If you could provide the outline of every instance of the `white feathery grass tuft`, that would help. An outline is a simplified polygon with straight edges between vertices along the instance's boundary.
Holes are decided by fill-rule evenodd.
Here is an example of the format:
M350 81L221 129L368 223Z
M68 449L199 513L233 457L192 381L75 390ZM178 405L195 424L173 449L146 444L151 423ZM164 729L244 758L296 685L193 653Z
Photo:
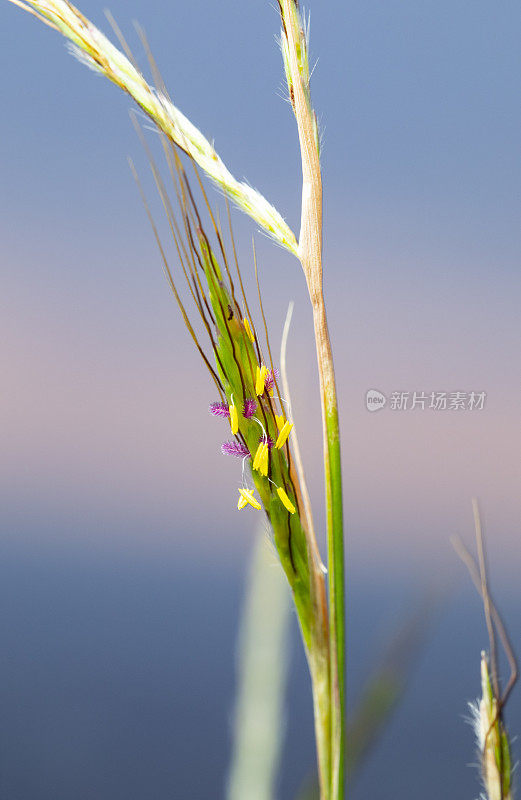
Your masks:
M469 715L464 717L464 720L470 724L474 732L479 752L481 754L483 749L484 737L482 728L481 709L481 701L477 699L474 701L468 701L467 706L469 711Z
M103 71L97 63L86 53L75 44L70 41L66 43L66 48L70 54L80 63L85 66L98 75L103 75Z

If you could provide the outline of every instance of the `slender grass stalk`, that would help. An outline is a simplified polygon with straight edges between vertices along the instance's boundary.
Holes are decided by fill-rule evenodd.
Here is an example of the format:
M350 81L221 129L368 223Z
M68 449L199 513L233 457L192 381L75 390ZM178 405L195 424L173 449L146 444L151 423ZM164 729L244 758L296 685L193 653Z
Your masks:
M315 610L316 627L315 631L316 645L309 657L312 676L312 683L314 707L314 715L317 749L319 794L323 797L328 797L331 765L331 697L329 646L329 624L323 582L316 580L314 586ZM316 575L326 572L321 560L315 535L310 499L308 493L297 433L293 437L294 459L302 496L302 503L307 526L311 573ZM283 330L280 359L282 384L289 411L292 417L291 397L286 365L286 349L294 302L290 302Z
M330 792L328 796L331 800L344 800L345 700L345 610L343 508L338 407L333 360L323 290L322 263L322 186L316 116L311 105L309 86L309 65L307 47L307 35L296 0L279 0L283 28L281 35L282 51L290 98L296 119L300 145L302 169L302 193L301 224L298 253L304 272L312 305L322 410L324 462L327 518L330 621L331 750L330 755Z
M379 655L360 692L357 701L347 719L345 755L346 777L351 790L366 762L407 690L415 664L422 649L426 642L435 616L445 595L437 592L430 592L413 605L411 613L398 626ZM309 775L296 800L319 800L320 794L318 777Z

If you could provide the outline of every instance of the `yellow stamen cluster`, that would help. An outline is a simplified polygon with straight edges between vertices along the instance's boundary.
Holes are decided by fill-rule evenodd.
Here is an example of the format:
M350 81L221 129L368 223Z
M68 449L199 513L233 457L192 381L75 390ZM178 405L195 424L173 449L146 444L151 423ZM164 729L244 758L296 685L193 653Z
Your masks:
M268 436L261 422L255 418L262 428L263 434L251 462L251 472L257 472L267 479L270 465L270 449ZM284 413L277 414L272 412L278 434L275 444L275 448L282 449L286 443L293 428L294 424L285 418ZM237 505L238 511L249 505L258 510L262 508L261 503L253 496L254 489L239 488L239 497ZM269 375L269 371L265 365L256 365L255 384L255 392L258 397L264 394L266 390L266 381ZM232 394L228 406L231 432L235 437L239 430L239 411ZM282 486L278 486L268 478L274 486L279 499L287 511L291 514L296 514L296 506ZM255 340L251 324L248 318L244 317L242 321L246 333L252 342Z
M261 510L261 505L253 495L253 489L249 489L239 488L239 494L240 496L237 505L238 510L242 510L246 505L250 505L257 510Z

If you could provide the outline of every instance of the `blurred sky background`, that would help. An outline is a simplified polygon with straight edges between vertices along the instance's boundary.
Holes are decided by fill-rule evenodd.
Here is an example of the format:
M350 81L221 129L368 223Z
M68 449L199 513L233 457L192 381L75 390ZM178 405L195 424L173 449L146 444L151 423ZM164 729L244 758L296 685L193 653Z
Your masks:
M128 118L130 99L68 56L63 39L5 1L0 6L1 123L0 192L1 335L0 462L3 684L7 696L0 743L2 799L222 797L234 680L234 637L255 515L235 513L238 465L220 456L223 427L206 413L213 387L190 342L162 274L160 260L126 160L131 154L152 198L145 158ZM353 691L404 608L418 600L424 587L446 588L448 598L405 704L373 758L375 780L358 786L359 797L422 796L476 796L471 734L462 721L466 702L478 693L479 651L487 642L479 604L448 540L456 532L472 544L471 496L480 498L497 598L521 643L519 618L521 552L519 315L521 178L521 8L515 2L333 2L312 5L313 98L322 125L325 196L325 283L340 395L350 587ZM294 119L282 98L277 13L269 2L171 3L113 0L112 10L144 67L146 61L131 22L143 23L173 100L209 136L234 175L249 179L299 229L300 175ZM319 404L310 311L298 262L256 233L261 284L273 342L278 344L289 298L297 302L288 353L294 408L319 525L323 522ZM302 654L296 642L282 798L288 798L314 757L307 680ZM365 411L364 394L370 387L383 391L486 391L484 411ZM233 213L243 272L251 270L251 223ZM105 31L104 2L89 0L80 9ZM200 745L203 736L207 782L191 783ZM513 733L521 728L519 698L513 697ZM419 751L411 766L411 742Z

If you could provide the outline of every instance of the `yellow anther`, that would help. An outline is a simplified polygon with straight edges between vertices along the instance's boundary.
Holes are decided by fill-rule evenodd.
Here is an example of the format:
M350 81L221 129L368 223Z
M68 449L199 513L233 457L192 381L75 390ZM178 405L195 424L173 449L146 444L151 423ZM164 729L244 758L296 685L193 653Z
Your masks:
M263 476L267 476L268 470L268 445L265 443L258 467L259 471Z
M253 489L249 489L239 488L239 492L240 496L237 506L238 510L243 509L248 503L254 508L261 511L261 505L253 495Z
M231 434L232 433L233 435L237 434L239 425L238 424L238 413L235 404L229 405Z
M275 413L275 420L277 428L280 432L283 427L285 422L284 417L283 415L276 415Z
M262 442L258 445L252 464L252 469L255 470L258 468L259 461L262 454L263 445Z
M295 507L282 487L277 487L277 493L281 501L287 510L292 514L296 511Z
M255 339L255 337L249 320L246 316L243 320L243 324L246 332L248 336L252 343L254 343Z
M279 449L283 447L293 427L293 423L286 421L280 431L276 442L275 447Z
M260 474L266 476L268 471L268 446L266 442L261 442L258 447L255 456L253 460L252 467L253 470L258 470Z
M268 372L267 368L264 364L262 367L257 366L256 371L256 380L255 387L256 395L262 395L265 389L265 380Z

